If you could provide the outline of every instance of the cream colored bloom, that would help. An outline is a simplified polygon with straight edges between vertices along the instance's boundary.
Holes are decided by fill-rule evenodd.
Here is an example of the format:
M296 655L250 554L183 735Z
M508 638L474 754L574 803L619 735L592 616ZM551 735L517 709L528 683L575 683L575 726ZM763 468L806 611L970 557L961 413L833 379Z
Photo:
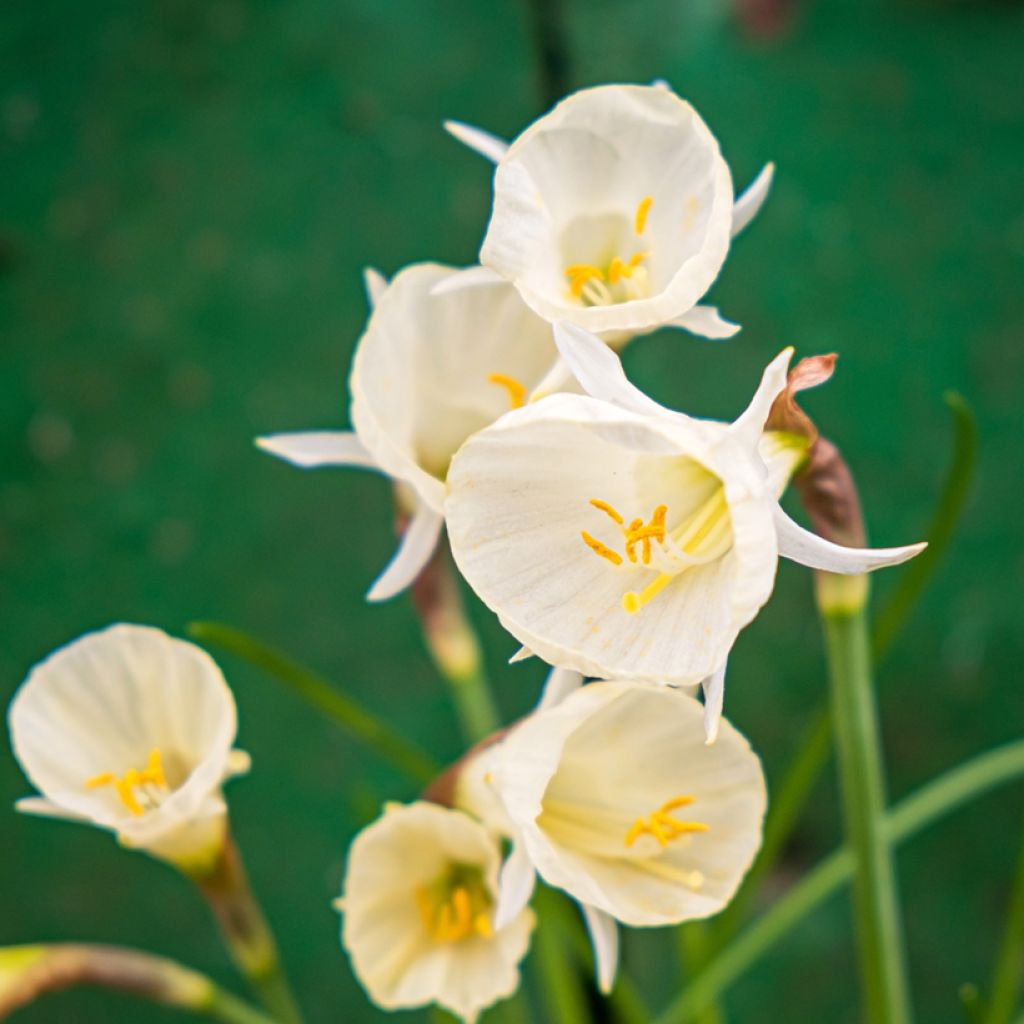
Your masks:
M715 138L693 108L665 86L608 85L574 92L508 145L488 132L455 122L445 123L451 134L497 163L492 216L480 254L481 269L467 271L462 282L472 284L496 275L512 282L530 307L547 320L568 320L614 341L665 326L676 326L713 338L730 336L739 328L720 317L713 307L696 305L717 277L733 237L750 221L767 195L773 171L769 164L744 196L734 203L731 175Z
M56 651L34 668L11 702L8 716L14 754L40 795L18 801L19 811L87 822L114 832L122 846L143 849L190 872L208 868L219 852L224 838L227 809L220 790L226 778L248 770L248 756L231 748L237 731L235 701L217 666L203 650L148 626L118 625L82 637Z
M457 272L433 263L406 267L387 286L377 274L368 277L368 289L375 307L356 349L350 380L354 432L328 431L268 436L258 440L260 447L301 467L347 465L380 470L399 483L411 519L397 554L367 595L372 600L386 600L411 584L431 556L442 528L446 477L450 458L466 438L514 407L520 406L557 359L549 325L532 314L509 284L499 282L443 295L431 292Z
M526 903L537 872L549 884L565 890L585 907L595 944L602 988L609 988L614 975L616 946L613 920L636 926L667 925L716 913L729 901L759 849L766 796L761 765L744 738L726 722L715 746L705 746L701 703L677 689L631 681L596 682L570 692L560 703L543 706L521 722L500 743L466 765L458 790L459 804L489 820L513 839L513 852L504 870L498 923Z
M703 683L708 694L708 736L713 739L727 656L737 636L771 595L779 554L813 567L839 573L859 573L912 558L923 545L877 550L839 547L803 529L784 513L777 500L802 453L803 440L763 434L763 426L774 398L785 385L790 349L771 363L748 409L733 424L689 418L658 405L627 382L617 357L604 343L569 324L555 327L561 353L589 395L555 395L510 414L466 443L451 464L446 515L453 554L465 578L518 641L550 663L602 678L630 678L692 686Z
M372 1000L386 1010L409 1008L437 1003L467 1021L473 1022L484 1008L513 994L519 986L519 964L527 950L535 917L522 905L502 928L495 927L493 917L501 855L498 838L464 813L422 801L404 806L391 804L382 816L358 835L350 848L340 907L344 914L342 941L351 958L355 973Z

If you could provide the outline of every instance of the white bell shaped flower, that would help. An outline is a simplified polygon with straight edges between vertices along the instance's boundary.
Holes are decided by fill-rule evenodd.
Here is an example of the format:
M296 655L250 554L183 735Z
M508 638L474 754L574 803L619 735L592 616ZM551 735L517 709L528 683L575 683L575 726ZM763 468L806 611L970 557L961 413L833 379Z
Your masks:
M712 739L727 656L739 632L771 596L779 554L816 568L850 575L901 562L922 551L923 545L877 550L839 547L809 532L788 517L776 500L803 454L804 439L764 433L763 427L774 398L785 387L789 348L770 364L748 409L733 423L693 419L660 406L629 384L614 353L596 338L571 325L557 325L559 350L588 395L554 395L510 414L469 440L452 461L446 515L453 554L466 580L520 642L549 663L601 678L630 678L692 686L703 683L710 692L708 732Z
M615 974L616 947L614 921L636 926L666 925L717 913L731 899L760 845L766 796L761 764L744 738L726 722L716 745L705 746L701 703L679 690L631 680L593 683L571 691L558 705L543 705L465 767L456 795L461 807L493 818L493 806L500 803L505 818L499 824L513 842L513 851L504 869L498 922L519 912L532 890L534 872L581 902L594 939L601 986L607 991Z
M529 306L547 320L568 320L614 341L672 325L712 338L728 337L740 328L723 319L713 307L696 305L717 277L733 237L753 218L767 194L774 169L769 164L747 192L734 204L731 176L716 139L693 108L665 86L610 85L576 91L531 125L509 145L487 132L453 121L445 127L461 141L497 163L492 216L480 254L482 268L466 270L460 282L470 286L497 275L514 283Z
M519 964L527 950L535 917L524 905L503 927L496 928L493 918L501 856L499 838L465 813L422 801L408 805L393 805L356 837L350 849L339 909L344 913L342 941L351 958L356 975L373 1001L388 1010L438 1004L472 1023L483 1009L515 992L519 984Z
M500 281L447 294L431 294L457 271L434 263L405 267L387 286L376 272L367 273L367 288L375 307L356 349L350 379L352 419L356 432L326 431L268 436L257 440L260 447L301 467L349 465L379 470L397 481L408 500L410 521L397 554L369 591L369 600L386 600L410 585L430 558L440 534L448 461L465 439L510 409L522 405L556 360L550 325L532 314L509 284Z
M150 627L121 624L84 636L57 650L34 668L11 702L8 716L14 754L40 795L18 801L17 808L24 812L90 823L112 831L123 846L143 849L192 873L209 869L224 841L227 809L220 790L228 776L248 771L248 755L231 749L236 735L236 710L233 697L217 665L202 649Z

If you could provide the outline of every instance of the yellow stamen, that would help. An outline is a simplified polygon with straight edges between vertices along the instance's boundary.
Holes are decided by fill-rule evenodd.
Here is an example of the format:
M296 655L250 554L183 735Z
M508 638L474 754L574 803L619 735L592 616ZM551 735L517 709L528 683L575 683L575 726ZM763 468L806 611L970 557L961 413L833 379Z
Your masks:
M626 265L623 262L619 257L614 257L609 265L607 275L608 282L613 285L617 283L623 275L628 276Z
M155 748L150 751L146 769L143 775L147 780L152 782L157 785L166 787L167 783L162 764L161 754L158 748Z
M621 526L624 522L624 517L612 506L608 503L597 499L591 499L590 504L597 509L604 512L615 522Z
M691 796L679 796L668 801L649 816L637 818L624 837L624 843L627 848L631 847L641 835L648 834L654 837L662 848L666 847L670 841L682 835L707 832L710 827L705 823L690 821L680 821L670 815L672 811L692 804L695 798Z
M604 280L604 273L598 266L586 264L574 264L566 268L565 272L570 281L570 290L574 297L581 298L584 289L588 282L594 279L599 280Z
M115 780L114 784L116 792L131 814L135 816L142 816L144 812L143 808L134 794L133 786L137 784L138 773L132 769L124 778Z
M489 917L485 914L479 914L474 921L474 930L480 935L486 938L492 938L494 933Z
M642 234L645 228L649 212L653 202L653 196L647 196L641 200L636 211L634 225L636 235Z
M117 777L111 772L103 772L91 778L84 783L86 789L94 789L113 784Z
M510 376L499 373L493 373L487 376L488 382L504 388L508 393L511 408L515 409L524 407L527 389L522 383Z
M145 769L130 768L121 778L111 772L104 772L90 778L84 783L85 789L95 789L110 785L114 787L116 793L128 810L135 816L142 816L146 810L135 794L135 790L146 784L152 784L165 789L169 788L163 768L161 754L157 747L150 751Z
M604 558L616 566L621 565L623 560L621 556L585 531L581 531L581 537L588 547L601 557Z

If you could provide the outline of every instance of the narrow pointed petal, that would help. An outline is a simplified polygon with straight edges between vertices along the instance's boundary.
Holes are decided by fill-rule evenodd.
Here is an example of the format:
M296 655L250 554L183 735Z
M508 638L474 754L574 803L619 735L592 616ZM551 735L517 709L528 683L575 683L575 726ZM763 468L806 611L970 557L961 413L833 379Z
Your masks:
M496 284L503 280L499 274L488 267L480 266L471 266L449 274L430 289L430 295L435 296L442 295L468 288Z
M370 309L375 308L381 296L387 287L388 283L386 277L374 267L366 266L363 272L364 285Z
M409 586L418 576L434 552L443 522L443 516L422 504L410 520L403 536L397 553L381 575L374 583L367 595L367 600L374 602L384 601L396 595Z
M520 841L515 841L499 875L499 895L494 921L494 931L500 931L518 916L527 905L532 895L536 880L536 873L524 844Z
M742 436L749 444L757 444L761 436L769 413L776 397L786 386L789 363L794 352L793 347L787 347L765 369L758 389L747 408L732 425L733 432Z
M608 995L613 987L618 965L619 953L619 938L616 920L604 911L585 903L581 903L581 909L592 941L597 969L598 987L602 994Z
M859 574L902 563L917 555L927 547L926 542L900 547L875 549L846 547L832 543L804 528L790 518L780 506L776 506L774 513L780 555L811 568L847 575Z
M750 185L734 202L731 234L733 238L743 231L759 212L766 199L772 184L775 170L774 163L768 162Z
M693 334L712 340L720 340L732 337L741 330L740 325L727 320L721 315L717 307L706 305L696 305L684 314L671 321L667 326L681 328Z
M537 401L549 395L565 391L572 391L575 386L573 374L563 358L558 356L549 370L535 387L529 398L530 402Z
M89 820L82 815L62 807L43 797L31 797L19 798L15 803L15 809L19 812L36 816L63 819L74 821Z
M724 687L726 672L726 664L702 682L704 701L704 717L705 743L709 746L715 743L718 736L721 720L724 697Z
M646 395L628 380L618 357L608 345L586 330L568 322L557 322L554 326L555 342L562 357L586 393L593 397L645 415L674 415Z
M557 706L568 696L579 688L583 683L583 675L570 669L554 668L549 675L544 686L542 697L535 710L540 711Z
M494 163L498 163L507 151L509 143L497 136L477 127L455 120L445 120L443 124L446 131L469 148L475 151Z
M670 84L666 79L659 78L654 80L650 83L652 87L659 88L663 90L671 92L672 88Z
M522 646L509 658L509 664L513 664L530 659L535 656L533 651L526 646Z
M302 468L313 468L323 466L350 466L377 469L375 461L354 432L332 431L308 432L271 435L257 438L256 443L259 448Z

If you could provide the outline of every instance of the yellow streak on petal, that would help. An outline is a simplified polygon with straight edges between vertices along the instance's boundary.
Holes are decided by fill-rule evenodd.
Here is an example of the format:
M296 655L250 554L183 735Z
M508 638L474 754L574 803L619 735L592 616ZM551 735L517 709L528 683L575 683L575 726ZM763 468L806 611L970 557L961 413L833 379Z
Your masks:
M637 208L634 222L635 232L638 236L644 232L649 212L653 202L653 196L647 196L642 199Z
M512 409L522 408L525 404L527 389L521 382L510 376L499 373L492 373L487 376L488 382L504 388L508 393L510 405Z

